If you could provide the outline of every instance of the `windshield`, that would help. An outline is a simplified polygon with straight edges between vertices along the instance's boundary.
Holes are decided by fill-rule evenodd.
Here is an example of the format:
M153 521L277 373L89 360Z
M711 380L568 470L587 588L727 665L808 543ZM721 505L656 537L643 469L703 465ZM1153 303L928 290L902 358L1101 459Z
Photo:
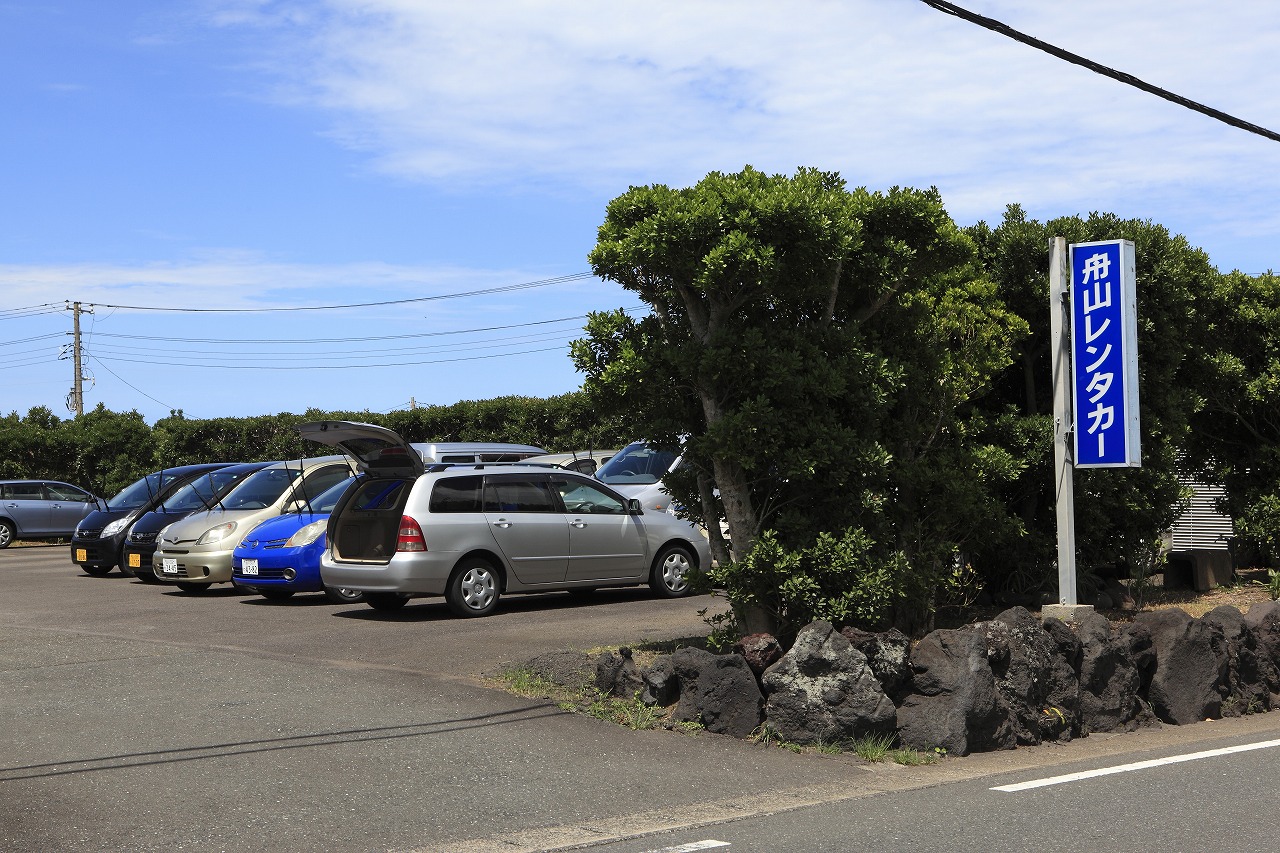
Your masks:
M169 512L184 513L212 507L219 496L224 495L232 488L252 472L248 471L231 471L221 470L201 475L198 479L180 488L160 505L160 511Z
M636 442L629 445L603 465L595 474L598 480L607 484L656 484L671 468L677 458L676 454L653 448L643 442Z
M120 511L137 509L145 504L156 495L160 485L161 472L155 472L136 481L123 489L113 497L107 501L107 509ZM165 476L166 484L173 481L173 476Z
M229 510L243 510L262 509L270 506L276 502L299 476L301 472L298 468L267 468L254 473L238 485L221 500L222 507Z
M318 513L331 513L337 503L355 478L349 477L336 484L309 501L310 511Z

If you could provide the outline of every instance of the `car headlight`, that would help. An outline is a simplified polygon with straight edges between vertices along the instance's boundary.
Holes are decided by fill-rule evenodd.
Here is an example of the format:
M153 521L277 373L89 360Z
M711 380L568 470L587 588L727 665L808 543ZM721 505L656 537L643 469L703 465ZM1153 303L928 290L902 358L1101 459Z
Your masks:
M327 519L310 523L301 528L286 541L285 546L290 548L310 545L326 533Z
M132 513L124 517L113 521L106 526L99 535L103 538L108 538L116 535L135 520L136 515Z
M196 545L204 545L218 542L230 535L235 530L237 526L235 522L227 522L208 529L197 541Z

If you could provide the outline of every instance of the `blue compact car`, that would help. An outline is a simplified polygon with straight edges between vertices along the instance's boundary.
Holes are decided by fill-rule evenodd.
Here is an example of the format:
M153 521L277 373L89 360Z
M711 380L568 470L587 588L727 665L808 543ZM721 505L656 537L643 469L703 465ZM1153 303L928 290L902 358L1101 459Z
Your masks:
M357 591L327 587L322 582L320 574L320 558L325 549L325 535L329 514L355 478L347 478L295 510L265 521L253 529L233 551L233 581L237 586L251 590L273 600L283 600L298 592L323 592L332 602L355 603L363 600L363 594Z

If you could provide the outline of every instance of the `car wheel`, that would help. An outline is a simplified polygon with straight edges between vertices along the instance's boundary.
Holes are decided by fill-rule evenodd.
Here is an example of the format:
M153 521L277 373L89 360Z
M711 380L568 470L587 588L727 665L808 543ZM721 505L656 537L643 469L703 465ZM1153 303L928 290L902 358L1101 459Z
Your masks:
M361 591L338 587L325 587L323 591L326 597L331 601L337 603L357 603L365 600L365 594Z
M0 548L5 548L10 545L14 538L15 531L12 522L5 520L0 520Z
M663 597L670 598L678 598L689 594L690 590L688 575L696 566L696 561L691 551L684 545L669 545L660 551L653 564L649 583L654 592Z
M136 578L144 583L151 584L159 583L158 579L152 571L145 569L138 569L133 570Z
M179 582L175 584L181 591L189 593L202 593L210 588L210 584L201 583Z
M113 569L113 565L83 565L82 568L86 574L96 577L102 577L108 575Z
M276 601L281 601L291 598L294 594L294 590L283 590L273 589L267 590L259 589L258 592L264 597L269 600Z
M446 601L450 610L457 615L465 617L477 617L489 615L496 607L500 594L500 580L493 566L483 559L474 558L463 561L454 571L450 578L446 591Z
M400 610L409 600L408 596L400 593L370 592L364 594L364 602L376 610L386 612Z

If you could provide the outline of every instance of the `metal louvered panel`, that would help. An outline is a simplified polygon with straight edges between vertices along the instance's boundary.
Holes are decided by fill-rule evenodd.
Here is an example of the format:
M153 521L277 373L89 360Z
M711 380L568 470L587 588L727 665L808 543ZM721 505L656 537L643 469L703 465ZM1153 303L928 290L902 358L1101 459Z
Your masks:
M1224 494L1224 487L1190 483L1195 492L1187 509L1174 524L1172 532L1172 551L1182 551L1195 549L1218 550L1227 550L1234 533L1232 518L1217 511L1216 503Z

